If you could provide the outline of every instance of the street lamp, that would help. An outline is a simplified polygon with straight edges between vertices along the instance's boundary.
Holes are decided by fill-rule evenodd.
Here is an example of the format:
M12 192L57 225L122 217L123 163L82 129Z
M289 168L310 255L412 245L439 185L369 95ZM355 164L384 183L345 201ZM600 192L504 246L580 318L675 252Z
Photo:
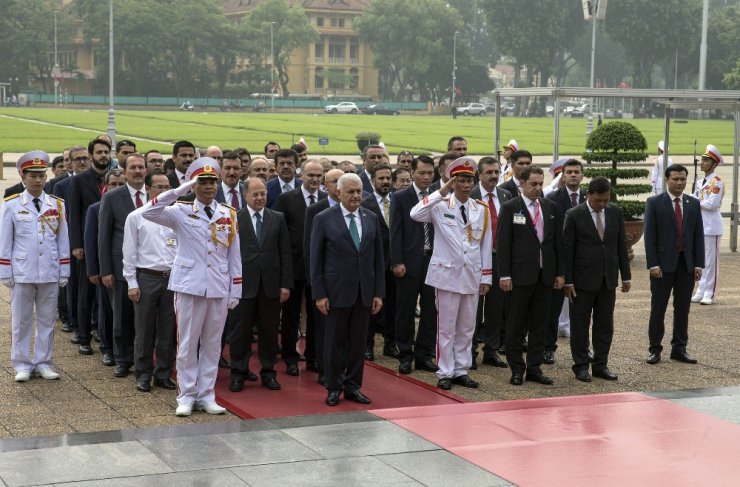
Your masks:
M595 59L596 41L597 19L604 20L606 14L607 0L592 0L589 2L585 2L590 4L592 27L591 63L590 76L590 88L595 88ZM589 104L589 112L587 126L587 135L589 135L593 129L594 98L592 97Z
M452 80L451 105L451 110L456 110L455 103L455 98L456 92L455 88L456 86L456 39L460 32L455 31L453 38L453 57Z
M273 27L276 22L270 22L270 40L271 62L271 88L270 92L271 102L271 112L274 112L274 48L273 31Z
M107 132L113 146L114 148L116 143L115 112L113 95L114 97L114 55L113 20L113 0L109 0L109 99L108 122Z
M57 29L57 16L58 12L54 10L54 65L52 71L52 75L54 78L54 98L56 106L59 107L58 89L59 83L59 77L60 73L58 59Z

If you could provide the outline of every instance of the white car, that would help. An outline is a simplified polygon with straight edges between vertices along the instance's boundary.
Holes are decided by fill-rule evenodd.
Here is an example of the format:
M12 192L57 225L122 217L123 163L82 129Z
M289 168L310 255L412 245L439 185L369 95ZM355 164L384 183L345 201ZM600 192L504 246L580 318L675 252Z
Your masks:
M358 106L353 102L343 102L333 105L327 105L323 110L327 113L350 113L355 114L359 112Z
M468 105L461 107L457 107L457 113L465 116L472 115L478 115L482 116L486 115L486 106L481 103L469 103Z

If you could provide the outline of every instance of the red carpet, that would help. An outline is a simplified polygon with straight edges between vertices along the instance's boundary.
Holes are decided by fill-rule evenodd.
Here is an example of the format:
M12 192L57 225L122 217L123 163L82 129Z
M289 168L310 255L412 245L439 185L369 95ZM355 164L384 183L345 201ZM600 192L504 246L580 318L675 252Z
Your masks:
M737 449L740 444L740 427L667 401L653 398L637 393L614 394L450 405L443 406L371 411L376 414L519 486L599 486L652 485L690 486L740 486L740 471Z
M299 377L287 376L283 362L277 365L277 379L283 388L277 392L263 388L260 382L245 382L243 391L236 393L229 391L229 370L220 368L216 386L217 402L242 419L265 418L384 409L456 404L467 401L464 398L445 392L427 384L373 363L365 363L362 392L372 400L372 405L363 405L342 399L336 407L326 406L324 402L328 391L317 383L317 374L305 370L305 362L299 362L301 374ZM251 370L259 371L259 363L254 354L250 363Z

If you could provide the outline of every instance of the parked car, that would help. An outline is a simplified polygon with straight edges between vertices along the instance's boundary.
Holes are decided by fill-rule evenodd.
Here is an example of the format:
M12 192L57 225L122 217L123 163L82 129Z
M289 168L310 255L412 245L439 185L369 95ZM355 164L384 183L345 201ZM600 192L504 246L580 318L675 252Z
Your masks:
M612 109L609 109L605 110L603 118L606 119L622 119L623 115L621 111Z
M487 111L486 106L481 103L469 103L468 105L457 108L457 113L467 116L470 115L478 115L482 116L486 115Z
M358 106L353 102L343 102L336 104L332 105L328 105L323 109L327 113L350 113L354 114L359 112Z
M380 104L372 104L362 109L362 112L366 114L373 115L381 114L382 115L400 115L400 111L392 109Z

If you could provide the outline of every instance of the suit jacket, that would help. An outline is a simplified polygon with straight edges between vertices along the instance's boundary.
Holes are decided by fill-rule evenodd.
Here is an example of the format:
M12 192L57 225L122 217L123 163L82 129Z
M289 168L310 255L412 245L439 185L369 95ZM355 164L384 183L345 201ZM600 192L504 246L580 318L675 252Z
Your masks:
M511 277L514 285L523 286L535 284L541 276L542 284L552 287L556 276L563 276L565 271L562 249L562 220L558 218L556 204L546 199L540 199L543 222L543 242L539 242L534 224L523 199L521 195L506 202L502 207L498 222L497 249L499 277ZM514 215L523 215L526 221L522 224L514 224ZM540 274L540 252L542 257L542 265Z
M500 205L497 214L500 218L500 212L502 207L505 202L511 200L512 196L510 192L498 185L495 189ZM488 200L483 198L480 189L480 184L476 184L474 188L471 192L470 198L483 201L487 206ZM496 235L493 235L494 253L496 249ZM494 267L493 271L497 273L497 266L494 262ZM491 224L491 230L493 233L493 228ZM498 285L495 282L494 285Z
M306 279L303 249L305 225L305 217L307 206L301 188L297 188L289 192L279 195L274 209L282 214L287 224L292 252L293 279L297 280L304 280ZM319 201L326 198L327 194L319 191L318 194Z
M231 195L229 194L227 198L223 191L222 185L220 182L217 186L217 192L215 198L215 200L228 206L231 206ZM243 182L239 181L236 188L238 196L239 204L239 210L246 207L246 202L243 195L244 189Z
M547 199L555 202L557 206L560 218L564 219L567 212L572 208L569 194L566 187L562 187L548 195ZM578 204L581 204L585 202L585 192L583 189L579 189Z
M97 179L98 175L92 166L85 171L70 179L69 195L67 201L67 205L69 217L70 249L83 248L84 242L84 229L86 213L89 206L101 199L101 187L99 187Z
M4 198L17 194L21 194L25 191L25 187L22 182L20 182L8 188L7 187L4 193Z
M69 195L69 190L71 182L74 176L63 179L63 180L55 184L51 192L56 196L65 200L65 205Z
M390 230L387 224L382 210L378 204L374 192L362 200L361 206L374 213L378 220L383 244L383 251L385 266L386 269L390 269ZM392 200L390 192L387 197Z
M166 174L169 181L170 185L172 189L176 188L180 186L180 181L176 173L176 172L173 171Z
M69 173L68 172L64 172L59 176L52 179L48 181L47 182L44 187L44 191L51 194L56 184L61 181L70 177Z
M266 186L267 194L267 208L273 209L275 205L280 194L282 194L282 187L285 183L278 177L277 177L267 182ZM301 179L296 178L294 190L299 188L302 183Z
M303 251L304 259L305 279L310 282L310 246L313 223L316 215L330 207L329 197L322 199L313 205L309 206L306 210L304 229Z
M293 281L290 244L287 224L280 213L264 208L260 237L258 242L248 208L243 208L237 212L242 269L242 298L255 298L261 284L265 294L268 298L279 298L281 288L293 289Z
M644 222L644 236L647 264L648 269L659 266L663 272L672 273L676 271L679 255L677 218L669 192L665 192L647 199ZM694 268L703 268L705 263L703 224L699 201L695 198L682 194L683 210L683 230L684 256L686 267L691 273Z
M360 295L364 306L370 307L374 297L385 298L385 282L382 240L377 218L374 214L361 207L358 211L361 219L362 231L360 250L356 248L342 213L341 205L337 204L317 215L314 221L311 244L311 277L312 295L315 300L328 298L330 307L352 307Z
M88 210L84 234L84 245L86 272L88 276L101 275L98 248L98 232L99 224L100 202L95 202Z
M105 194L101 200L98 243L98 250L101 276L114 275L116 280L123 281L123 246L125 222L128 214L136 209L130 195L128 186L124 185ZM141 199L146 203L146 194Z
M362 182L363 187L363 191L372 194L374 191L374 187L363 166L357 173L360 178Z
M404 264L408 276L413 277L421 275L424 271L423 267L424 257L424 224L413 220L410 216L411 210L419 201L414 184L403 190L396 192L391 200L390 212L391 216L390 241L391 267L400 264ZM432 243L434 239L434 233L433 226L429 223Z
M499 187L504 189L510 193L512 197L516 197L520 195L519 188L516 183L512 176L512 178L503 183L500 184Z
M622 213L619 207L610 203L603 211L604 237L603 241L599 236L588 205L584 203L571 208L566 214L563 233L563 245L565 257L565 284L574 284L575 288L590 291L598 291L603 281L609 290L617 288L619 272L623 281L631 279L630 265L627 252L625 231Z

